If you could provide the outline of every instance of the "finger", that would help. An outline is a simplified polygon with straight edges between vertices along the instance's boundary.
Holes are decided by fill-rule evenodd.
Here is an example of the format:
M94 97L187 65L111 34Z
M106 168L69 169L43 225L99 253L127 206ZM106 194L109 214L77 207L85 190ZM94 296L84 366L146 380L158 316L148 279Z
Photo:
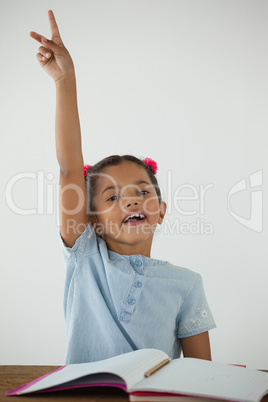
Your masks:
M43 56L47 57L45 58L49 58L51 57L51 53L52 52L48 51L48 49L42 46L39 48L39 53Z
M43 45L44 47L53 49L58 49L57 45L56 45L51 41L50 41L43 36L34 32L30 32L30 36L37 41Z
M48 13L52 38L53 41L58 45L62 45L63 43L61 39L59 31L55 18L54 14L52 10L49 10Z
M52 51L55 55L59 55L62 54L64 48L63 44L60 48L60 45L55 44L52 40L49 40L42 36L41 38L41 42L43 46L47 49Z
M38 60L42 66L48 61L48 58L47 58L41 54L39 52L36 56Z
M43 46L48 48L52 48L53 44L54 43L50 43L50 46L49 47L48 41L45 37L41 35L36 33L37 32L30 32L30 36L37 41L43 45Z
M32 31L31 33L30 31L30 36L34 39L40 43L42 43L41 40L42 36L41 35L37 33Z

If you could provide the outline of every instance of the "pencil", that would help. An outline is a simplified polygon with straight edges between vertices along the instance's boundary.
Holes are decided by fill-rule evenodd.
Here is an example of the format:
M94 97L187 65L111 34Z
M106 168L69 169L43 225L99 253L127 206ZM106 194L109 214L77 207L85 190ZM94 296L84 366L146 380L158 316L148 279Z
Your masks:
M166 359L151 369L145 373L145 377L148 377L155 373L157 371L170 362L170 360L172 359L168 358Z

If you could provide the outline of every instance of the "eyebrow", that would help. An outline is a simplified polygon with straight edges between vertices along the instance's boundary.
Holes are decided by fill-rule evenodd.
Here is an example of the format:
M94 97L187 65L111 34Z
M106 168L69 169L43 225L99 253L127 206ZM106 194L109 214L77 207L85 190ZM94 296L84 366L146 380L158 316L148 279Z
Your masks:
M103 191L101 195L105 194L103 193L111 189L115 189L119 187L117 186L110 186L105 189ZM135 183L133 184L137 185L145 183L145 184L152 185L146 181L142 180L140 180Z

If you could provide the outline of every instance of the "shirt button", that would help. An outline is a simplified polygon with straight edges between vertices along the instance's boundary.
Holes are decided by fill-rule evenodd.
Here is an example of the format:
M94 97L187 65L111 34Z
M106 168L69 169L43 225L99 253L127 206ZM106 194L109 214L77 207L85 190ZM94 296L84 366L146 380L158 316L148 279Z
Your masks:
M142 261L138 260L136 261L135 262L136 267L137 266L141 266L142 265Z
M127 300L127 303L131 305L135 304L136 300L137 299L129 297Z
M140 281L136 281L134 284L134 285L136 288L140 288L142 286L142 282Z

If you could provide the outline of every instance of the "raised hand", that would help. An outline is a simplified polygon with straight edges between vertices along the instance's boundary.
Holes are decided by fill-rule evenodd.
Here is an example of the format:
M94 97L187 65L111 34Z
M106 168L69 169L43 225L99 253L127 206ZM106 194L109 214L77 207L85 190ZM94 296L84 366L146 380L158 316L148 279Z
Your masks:
M67 75L74 73L74 67L73 62L70 55L68 51L63 44L53 12L50 9L48 12L48 16L50 24L51 34L51 40L46 39L45 37L35 32L30 32L30 36L41 44L42 46L39 47L39 52L36 56L41 66L46 72L49 75L53 78L55 82L62 79Z

